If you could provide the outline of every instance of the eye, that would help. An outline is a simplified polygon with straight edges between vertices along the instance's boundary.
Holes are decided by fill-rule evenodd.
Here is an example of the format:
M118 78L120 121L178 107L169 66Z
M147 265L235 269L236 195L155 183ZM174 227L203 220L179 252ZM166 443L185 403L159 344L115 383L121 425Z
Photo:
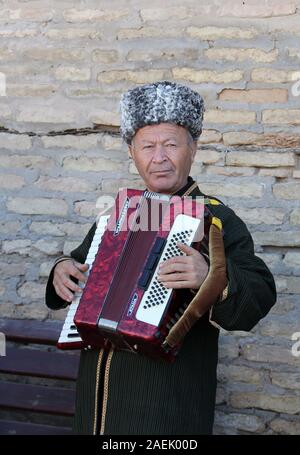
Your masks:
M170 144L166 144L166 147L171 148L175 148L176 146L176 144L172 143L168 143Z

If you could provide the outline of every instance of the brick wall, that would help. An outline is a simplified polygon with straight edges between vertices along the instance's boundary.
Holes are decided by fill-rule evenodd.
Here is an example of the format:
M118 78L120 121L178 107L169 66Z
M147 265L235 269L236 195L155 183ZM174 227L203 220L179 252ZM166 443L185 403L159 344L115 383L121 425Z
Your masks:
M300 357L292 355L293 334L300 331L300 249L300 169L299 164L300 142L300 1L170 1L136 1L6 1L0 1L0 227L1 242L0 277L1 316L21 318L65 318L65 312L49 313L43 302L45 283L54 257L69 252L83 238L96 214L95 200L104 193L114 195L119 186L141 187L142 183L118 135L119 116L118 103L122 91L139 84L163 79L176 80L197 90L205 97L206 107L204 129L192 173L204 191L217 196L232 207L246 222L254 238L257 254L263 258L275 275L278 291L278 302L266 319L250 332L222 333L220 343L219 378L215 432L232 434L249 433L300 434Z

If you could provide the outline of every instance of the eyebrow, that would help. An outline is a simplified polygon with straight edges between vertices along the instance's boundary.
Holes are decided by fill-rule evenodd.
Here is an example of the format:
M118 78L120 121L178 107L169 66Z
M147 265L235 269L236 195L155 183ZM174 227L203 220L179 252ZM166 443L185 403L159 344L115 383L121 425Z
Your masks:
M169 138L163 140L162 143L164 143L170 141L177 141L177 139L173 137L169 137ZM154 143L155 141L149 139L147 140L146 138L145 140L141 140L141 143L145 144L146 143Z

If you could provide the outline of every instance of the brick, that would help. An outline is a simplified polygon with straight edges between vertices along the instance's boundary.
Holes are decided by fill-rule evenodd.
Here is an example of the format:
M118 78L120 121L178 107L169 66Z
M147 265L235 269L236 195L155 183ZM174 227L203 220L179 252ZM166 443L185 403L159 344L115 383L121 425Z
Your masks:
M54 166L54 161L49 158L41 156L27 155L2 155L0 162L0 167L9 168L31 168L29 169L39 168L45 170L50 169Z
M2 277L4 277L4 275L7 279L8 277L21 276L25 275L26 271L26 263L22 261L18 257L18 262L14 263L0 262L0 272Z
M48 215L62 216L66 216L68 212L68 205L64 200L52 198L23 198L20 197L16 198L11 198L7 203L7 210L17 213L31 215L39 215L43 214Z
M220 39L250 39L256 37L259 33L257 29L251 28L245 29L247 28L231 27L219 27L209 26L203 27L189 26L186 30L187 35L196 38L203 40L208 40L212 41Z
M14 234L19 232L21 228L21 224L19 221L15 220L13 221L0 221L0 234L4 234L7 235L8 231L10 234Z
M242 62L246 60L252 60L256 62L263 63L269 63L273 62L277 59L278 55L278 49L267 52L260 49L254 48L211 48L203 51L204 54L207 58L215 61L217 60L221 60L237 62Z
M293 173L293 178L300 178L300 170L294 170Z
M23 299L33 301L31 300L35 300L44 299L45 293L45 285L43 284L38 283L34 282L25 282L18 290L17 292L19 296Z
M268 410L290 414L298 414L300 407L300 396L284 395L285 396L277 395L272 395L265 392L232 392L230 395L230 403L233 407L238 408L256 408Z
M140 189L144 189L145 185L142 179L133 179L135 180L123 179L113 180L109 179L105 179L102 183L102 190L103 192L116 193L119 189L123 187Z
M195 13L192 9L184 7L169 7L167 8L148 8L140 10L140 14L143 21L168 21L172 18L173 19L178 19L183 20L181 19L193 17Z
M294 225L300 225L300 209L294 209L291 214L290 217L290 223Z
M47 318L49 311L47 307L43 304L43 300L39 301L41 302L36 303L16 304L13 302L9 302L1 303L1 317L17 319L36 319L43 320Z
M72 192L90 192L95 190L97 186L89 181L82 179L71 177L67 177L53 178L45 176L41 176L36 183L37 186L42 189L51 191Z
M245 367L241 365L230 365L218 364L218 380L222 382L240 382L254 384L260 384L263 378L262 373L252 368Z
M4 283L0 282L0 296L4 295L6 288Z
M282 258L280 254L264 253L256 253L256 256L260 257L266 264L268 267L273 268L281 264Z
M79 135L75 135L67 134L69 135L46 136L42 136L41 138L44 148L70 148L80 150L86 150L97 147L99 135L97 134Z
M245 184L241 185L235 184L224 184L220 185L220 183L205 183L199 182L200 187L203 192L207 194L218 196L234 197L247 198L261 198L263 194L263 185L259 184Z
M177 27L171 28L173 27L161 27L144 26L137 28L120 28L117 32L117 40L123 40L130 39L128 40L143 38L177 38L183 35L183 30Z
M131 162L129 166L129 173L132 174L139 175L139 173L136 167L134 162Z
M254 175L255 171L255 168L246 167L224 166L214 166L210 165L206 167L206 172L209 174L219 175L232 176L250 176Z
M292 170L291 168L266 168L264 169L260 169L258 173L259 176L269 177L286 178L291 176Z
M11 110L9 106L4 104L0 104L0 118L10 118L11 114Z
M76 202L74 205L74 212L79 215L85 217L96 217L98 214L98 210L96 206L95 202L80 201L81 202Z
M231 412L227 414L220 412L216 412L215 425L220 425L232 430L236 430L236 429L249 432L261 434L265 428L265 424L262 418L254 415L237 413Z
M291 389L300 390L300 375L299 373L295 373L289 372L290 373L282 372L284 373L280 372L271 371L270 373L271 383L280 387L285 388Z
M117 51L113 49L108 50L106 49L94 49L92 53L92 61L96 63L114 63L118 61L119 57L119 55Z
M97 125L118 126L120 125L120 118L119 114L115 111L110 111L102 109L98 109L95 111L91 112L88 116L88 120L93 123Z
M288 134L262 134L254 133L243 131L233 132L223 133L223 140L224 144L229 145L249 145L256 144L261 146L280 147L284 147L288 148L300 146L300 136L296 135Z
M123 141L120 137L107 135L104 135L101 142L104 149L107 150L121 150L123 147Z
M225 89L220 92L219 97L220 101L234 101L242 103L256 103L258 104L263 103L286 103L288 99L288 90L284 89L250 89L246 90L236 89ZM260 136L253 133L247 133L251 135ZM231 133L225 133L228 134L233 134ZM238 132L234 134L239 134Z
M182 59L187 60L194 60L199 58L199 50L192 48L187 48L181 49L174 48L172 49L167 49L147 50L135 49L128 52L126 59L129 61L133 61L152 62L155 60L176 60L176 62L179 58L182 62Z
M57 107L53 106L47 106L46 110L44 106L37 106L33 107L31 106L27 106L20 109L16 116L16 120L19 122L42 123L63 124L67 124L75 122L77 117L76 111L73 109L66 109L61 108L57 109Z
M287 152L283 153L261 152L262 151L256 152L251 151L247 152L237 152L233 151L226 155L226 164L234 166L243 166L266 167L291 166L295 166L295 157L293 153Z
M78 247L80 243L81 242L75 241L68 241L64 242L63 250L63 254L66 255L70 255L71 251L72 251Z
M66 22L75 23L88 22L92 22L94 23L100 21L107 22L118 20L127 16L129 12L128 10L121 10L109 9L105 10L95 9L80 9L72 8L63 11L63 17Z
M39 251L48 255L57 255L61 253L61 249L58 242L54 240L47 240L41 239L39 240L33 244L33 247Z
M287 183L282 183L274 184L273 187L273 193L276 198L282 199L297 200L299 199L300 187L300 183L296 183L291 182Z
M68 222L66 223L40 222L37 222L33 221L29 227L29 230L38 234L42 234L47 235L64 237L65 236L82 238L83 239L91 226L90 224L80 224Z
M252 233L253 238L255 243L262 246L290 246L294 247L300 246L300 232L291 231L277 232L272 231L270 232L256 232Z
M103 37L103 32L98 30L93 30L89 28L75 28L69 27L71 28L54 29L56 28L46 30L44 33L45 37L55 40L66 40L64 39L71 40L76 39L89 38L95 40L101 40Z
M219 347L219 357L220 359L227 358L234 359L232 358L237 358L239 355L239 347L237 343L233 342L225 342L224 338L223 340L222 338Z
M231 110L208 109L204 115L204 121L210 123L216 123L245 124L252 124L256 123L256 113L251 111Z
M288 48L287 51L288 49L288 53L289 57L295 57L300 58L300 52L298 48Z
M276 305L273 306L270 312L270 315L274 314L277 315L285 315L290 312L294 310L296 306L295 296L282 295L278 295Z
M276 433L278 434L295 435L300 435L300 422L287 420L280 418L276 418L269 423L270 428Z
M84 157L80 156L75 158L71 157L68 157L63 160L63 166L65 169L69 169L84 172L90 171L94 172L107 171L118 171L122 170L123 165L121 162L101 157L97 158L95 157Z
M177 68L177 67L172 69L172 72L174 79L184 80L196 83L210 83L225 84L239 81L243 79L243 71L239 70L226 71L220 72L213 70L195 70L187 67Z
M11 9L2 10L0 13L0 20L2 19L14 22L19 20L22 21L43 22L52 20L54 16L54 11L50 9L42 7L32 5L29 7L24 6L23 8Z
M272 337L277 340L279 336L290 340L293 333L297 332L298 329L297 322L293 322L283 321L277 319L273 319L269 317L270 318L261 322L260 327L260 333L264 336Z
M57 80L68 81L86 81L90 80L91 76L91 70L88 68L78 68L70 66L61 66L57 68L56 69L54 73L55 77Z
M0 37L7 38L18 38L33 37L37 36L38 32L38 30L34 29L15 29L17 30L9 29L3 29L5 30L0 30Z
M291 109L287 110L281 109L275 110L277 109L265 110L262 113L262 122L266 124L283 124L300 125L300 109Z
M271 68L255 68L251 73L251 80L255 82L272 83L283 83L297 81L300 77L300 71L286 70L282 70Z
M217 16L242 17L254 17L265 18L277 16L282 16L293 15L296 11L296 6L294 1L287 2L283 4L280 0L272 0L272 2L265 2L267 1L259 2L243 2L237 1L233 2L228 0L224 0L216 11Z
M289 293L300 294L300 282L299 277L289 276L291 277L283 276L275 276L275 282L276 284L277 292L284 293Z
M14 60L15 58L15 54L11 49L5 48L0 48L0 61L6 62L10 62Z
M204 144L217 143L221 142L222 138L222 136L220 132L216 130L203 130L201 135L198 141L199 144Z
M237 215L245 222L251 224L257 224L278 225L283 223L286 217L285 211L281 209L271 208L256 208L252 209L246 208L248 209L237 207L233 209Z
M43 262L41 265L40 263L39 274L40 277L44 277L48 278L53 266L54 262L52 261L47 261L49 262Z
M223 160L224 156L222 152L220 152L213 150L200 149L202 148L198 149L195 156L195 162L197 163L210 164L214 164Z
M57 62L66 61L73 62L82 61L86 59L86 51L81 49L71 49L52 47L53 48L39 47L34 48L27 48L24 52L24 58L31 60L41 60L44 62Z
M0 149L6 149L15 151L18 150L28 150L32 147L31 139L29 136L21 134L0 133Z
M265 344L262 346L257 343L251 344L245 344L242 348L242 355L246 360L250 361L266 363L270 369L270 363L281 364L286 364L294 366L300 366L300 358L292 355L291 349L292 345L290 343L290 347L282 347L275 345L269 345Z
M34 84L7 84L7 96L14 97L18 96L19 97L46 97L54 94L58 90L58 86L46 84L40 84L42 85Z
M292 267L296 268L300 267L300 253L298 252L287 252L284 257L283 262L287 267Z
M148 70L138 70L134 71L126 70L117 70L103 71L97 74L97 82L106 84L118 82L131 82L139 84L143 84L157 82L155 81L164 79L165 70L157 69L152 69Z
M22 255L27 255L30 253L31 249L31 241L28 239L20 239L16 240L11 240L3 241L2 246L2 250L4 254L11 254L16 253Z
M25 181L23 177L21 176L10 174L1 174L0 177L0 188L8 189L15 189L23 187L25 185Z

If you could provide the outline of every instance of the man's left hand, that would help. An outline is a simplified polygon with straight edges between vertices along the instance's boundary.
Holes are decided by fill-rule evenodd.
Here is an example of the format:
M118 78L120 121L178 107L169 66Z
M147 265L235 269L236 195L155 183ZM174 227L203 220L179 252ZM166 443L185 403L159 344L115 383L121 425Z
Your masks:
M167 260L160 265L158 273L158 280L167 288L172 288L176 289L185 288L198 290L208 274L208 266L203 256L195 249L185 244L178 242L177 245L180 250L187 254L182 256L176 256Z

